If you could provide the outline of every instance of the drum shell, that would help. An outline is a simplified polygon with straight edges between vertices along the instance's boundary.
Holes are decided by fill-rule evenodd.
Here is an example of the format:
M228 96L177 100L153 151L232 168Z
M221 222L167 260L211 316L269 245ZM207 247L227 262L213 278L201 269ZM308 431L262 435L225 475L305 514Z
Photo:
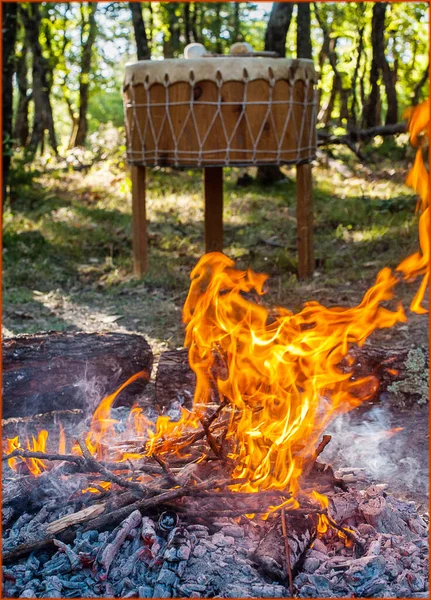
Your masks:
M316 153L316 119L315 90L312 80L276 80L256 79L232 81L207 80L193 81L157 82L150 84L143 82L131 83L124 87L124 97L127 140L127 159L130 164L153 166L162 165L199 167L204 166L241 166L275 164L296 164L312 160Z

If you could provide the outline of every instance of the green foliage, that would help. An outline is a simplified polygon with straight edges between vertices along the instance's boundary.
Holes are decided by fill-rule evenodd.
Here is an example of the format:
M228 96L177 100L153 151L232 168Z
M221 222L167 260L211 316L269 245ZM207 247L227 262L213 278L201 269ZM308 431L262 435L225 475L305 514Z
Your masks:
M177 2L142 3L142 11L152 58L159 59L166 55L182 57L184 48L188 41L202 42L209 51L226 53L235 41L244 40L252 44L256 50L262 50L271 6L260 3L208 2L191 3ZM352 88L356 95L356 111L360 126L363 107L370 91L369 76L372 56L371 41L372 3L333 2L313 4L311 28L314 60L320 72L320 119L324 116L335 81L334 72L323 44L323 29L317 18L328 31L336 60L336 66L344 89L348 90L348 110L353 111ZM76 117L79 110L79 92L82 43L87 35L89 4L53 2L41 4L42 20L40 39L44 55L49 64L49 82L57 132L61 140L62 152L68 145L72 131L71 113ZM124 120L121 93L121 87L125 62L136 59L136 46L128 2L99 3L96 15L98 31L93 53L92 70L88 78L90 85L90 103L88 109L90 131L97 131L100 125L111 123L120 127ZM428 7L426 3L402 3L389 3L386 16L386 57L392 70L396 71L400 119L403 109L410 105L428 64ZM341 133L353 125L342 114L339 94L326 126ZM295 9L286 44L286 55L294 57L296 45L296 22ZM18 33L17 58L22 53L26 40L25 31L21 26ZM419 100L427 96L429 86L426 82L416 94ZM383 85L380 81L382 102L382 120L386 110L386 99ZM363 52L358 62L360 31L363 31ZM28 80L31 88L31 55L28 57ZM16 113L17 96L13 107Z

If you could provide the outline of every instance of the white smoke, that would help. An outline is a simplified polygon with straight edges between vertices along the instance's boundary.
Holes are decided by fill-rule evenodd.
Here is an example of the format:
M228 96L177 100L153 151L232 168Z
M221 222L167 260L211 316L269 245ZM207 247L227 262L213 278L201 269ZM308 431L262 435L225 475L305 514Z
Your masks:
M394 418L390 411L384 405L377 405L366 411L360 410L342 415L335 419L326 432L332 436L331 441L322 454L322 460L329 463L335 468L351 467L364 469L373 483L387 483L390 491L397 491L414 492L420 490L423 494L427 494L428 484L428 475L427 466L418 460L417 440L413 440L403 431L394 431L399 423L394 424Z

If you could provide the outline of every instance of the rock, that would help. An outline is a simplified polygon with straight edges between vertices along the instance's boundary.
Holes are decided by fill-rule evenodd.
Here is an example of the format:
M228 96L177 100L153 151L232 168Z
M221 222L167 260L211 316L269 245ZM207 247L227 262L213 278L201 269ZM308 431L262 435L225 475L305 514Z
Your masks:
M230 546L234 544L235 542L235 541L234 537L230 536L225 536L224 539L224 545L226 545Z
M228 525L230 526L224 526L221 530L220 534L221 533L226 536L230 536L236 539L240 539L244 537L244 529L241 527L233 525Z
M373 580L378 578L385 571L385 559L381 556L364 556L364 557L351 561L351 565L344 574L344 578L348 585L355 589L355 593L361 593L364 588L369 586Z
M328 552L328 550L325 544L318 538L316 538L313 543L311 547L314 550L323 554L327 554Z
M214 545L219 547L223 547L225 544L225 538L223 534L219 532L213 535L211 539Z
M254 48L249 43L245 42L236 42L231 46L230 50L230 54L233 55L249 54L254 52Z
M308 573L314 573L317 569L321 563L318 559L314 558L306 558L303 565L303 569Z
M412 571L411 570L408 574L407 572L406 578L410 588L413 592L420 592L425 591L425 580L423 576L419 574Z
M22 598L36 598L36 592L32 589L28 589L30 588L26 589L21 593L19 597Z
M201 558L203 556L207 553L207 549L205 546L201 545L197 545L194 549L193 554L193 556L197 558Z
M187 45L184 49L184 58L189 59L199 58L207 54L208 53L203 44L197 43L192 43Z

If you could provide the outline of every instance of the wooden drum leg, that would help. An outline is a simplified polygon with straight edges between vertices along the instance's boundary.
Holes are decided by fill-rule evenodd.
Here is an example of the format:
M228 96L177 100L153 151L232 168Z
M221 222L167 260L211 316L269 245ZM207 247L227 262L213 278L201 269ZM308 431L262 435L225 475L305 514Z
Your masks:
M132 223L134 272L135 276L141 277L146 272L148 265L147 232L146 209L146 171L144 166L131 166L132 192Z
M314 258L313 230L313 209L312 186L312 169L310 164L302 164L296 166L297 218L297 236L298 258L298 274L300 279L305 279L311 277L315 267Z
M223 167L209 167L204 169L204 183L205 205L205 252L223 251Z

